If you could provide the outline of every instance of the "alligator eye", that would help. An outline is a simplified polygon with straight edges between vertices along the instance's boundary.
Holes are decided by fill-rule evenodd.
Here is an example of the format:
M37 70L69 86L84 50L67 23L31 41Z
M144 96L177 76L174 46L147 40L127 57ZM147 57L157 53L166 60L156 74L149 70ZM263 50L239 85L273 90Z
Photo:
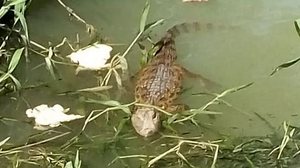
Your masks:
M157 116L157 114L155 112L152 117L154 120Z

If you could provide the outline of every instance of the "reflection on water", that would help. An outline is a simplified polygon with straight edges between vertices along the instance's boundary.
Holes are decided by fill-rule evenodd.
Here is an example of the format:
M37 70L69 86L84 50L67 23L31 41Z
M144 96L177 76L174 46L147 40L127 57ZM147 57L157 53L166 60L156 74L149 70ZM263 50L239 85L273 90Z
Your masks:
M252 82L256 83L251 87L228 96L224 99L234 107L216 106L214 110L224 112L213 119L205 115L199 117L203 126L209 128L207 130L189 126L175 126L181 132L189 132L193 135L199 135L203 133L206 137L219 138L215 135L244 136L256 136L268 134L274 131L263 122L255 113L269 121L274 128L278 128L284 120L293 125L299 126L299 115L298 103L300 80L298 73L300 69L298 65L278 73L272 77L268 76L275 67L283 62L293 59L300 53L299 40L294 28L293 21L300 16L300 1L294 0L280 1L264 0L266 1L255 0L246 2L230 0L225 1L217 0L211 0L207 3L183 3L179 0L152 0L151 5L149 22L162 18L166 19L165 24L156 28L150 35L157 41L168 28L175 24L185 22L198 21L220 25L225 25L224 30L198 32L190 34L183 34L175 40L178 53L178 62L194 72L200 73L221 85L223 90ZM123 52L126 47L136 35L141 12L145 2L130 0L117 1L105 0L101 1L91 0L83 1L64 1L90 24L94 25L109 42L125 44L114 48L113 53ZM49 87L26 91L22 95L32 107L46 102L50 104L60 103L74 111L87 113L99 106L82 103L78 95L60 96L56 94L64 91L96 86L98 82L94 73L85 73L75 76L73 67L58 66L62 79L59 83L51 81L50 76L42 66L37 69L29 69L23 82L28 85L40 82L50 82ZM82 46L86 45L89 39L85 32L85 27L74 19L70 19L65 10L55 1L45 1L33 2L28 12L28 21L31 39L47 46L49 41L55 44L61 41L63 37L67 37L70 41L74 41L78 32L82 40ZM123 146L116 146L118 150L103 154L101 147L105 151L105 146L98 146L98 149L86 152L83 159L90 163L89 167L100 167L95 162L95 158L106 164L118 155L133 153L130 145L148 148L144 140L132 141L128 140ZM2 108L1 115L24 121L27 105L22 101L13 101L8 97L3 97L0 103ZM194 108L199 107L208 101L211 97L191 96L192 93L200 92L201 88L196 81L188 80L185 85L192 88L182 95L181 101ZM113 126L118 124L122 117L115 117L108 126L103 118L89 126L90 133L100 137L113 136L114 132ZM1 139L10 136L15 140L19 137L28 137L32 132L28 126L28 131L19 134L16 124L13 128L8 125L0 125L0 130L7 130L1 135ZM140 51L135 46L128 56L130 69L134 75L138 68ZM29 66L34 68L44 60L32 54L32 60ZM134 132L130 125L126 125L129 139L136 139ZM62 54L68 54L70 50L62 50ZM229 25L237 27L236 29L225 28ZM132 99L123 101L131 102ZM25 121L24 125L29 126ZM213 129L217 134L212 133ZM6 128L15 129L13 131Z

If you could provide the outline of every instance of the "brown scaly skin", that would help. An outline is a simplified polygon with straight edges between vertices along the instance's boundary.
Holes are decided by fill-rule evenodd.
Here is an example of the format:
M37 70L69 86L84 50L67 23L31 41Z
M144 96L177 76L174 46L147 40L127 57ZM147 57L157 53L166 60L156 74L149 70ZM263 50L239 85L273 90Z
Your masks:
M138 103L147 104L153 105L161 108L169 112L175 111L177 109L174 105L174 101L178 96L181 90L183 74L183 69L179 66L174 63L176 59L176 54L174 38L175 34L171 31L177 31L175 26L167 32L167 33L157 44L160 48L152 59L140 72L136 83L135 92L135 99ZM136 106L133 114L131 118L133 127L135 128L136 132L142 136L147 137L152 135L158 131L160 124L160 113L153 108L150 107Z
M187 26L193 26L196 32L203 29L211 30L216 27L210 23L207 23L202 25L198 22L190 24L184 24L176 25L169 29L166 34L156 45L159 49L154 56L143 69L141 69L138 75L135 90L135 99L137 103L151 105L161 108L168 112L179 111L183 109L183 106L175 105L174 102L181 92L183 76L189 76L189 77L201 79L201 85L205 87L210 86L220 86L199 74L195 74L190 72L186 69L175 63L177 57L176 52L174 38L180 33L179 28L185 32L189 32ZM145 137L150 136L157 132L160 126L160 113L152 107L136 106L131 118L132 124L138 134ZM219 26L215 28L223 28L223 26Z

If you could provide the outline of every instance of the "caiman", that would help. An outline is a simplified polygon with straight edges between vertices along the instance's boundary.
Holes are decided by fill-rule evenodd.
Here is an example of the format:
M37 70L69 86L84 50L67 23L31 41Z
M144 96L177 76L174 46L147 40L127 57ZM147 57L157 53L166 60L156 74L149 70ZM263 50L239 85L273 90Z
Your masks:
M180 93L182 87L183 75L186 71L186 69L175 63L177 56L175 46L175 36L179 33L178 29L178 25L176 25L168 30L164 37L159 40L156 44L159 49L154 55L152 59L141 69L138 75L135 87L135 99L137 103L146 104L151 106L135 106L135 108L131 118L132 124L138 134L142 136L147 137L152 135L157 132L160 126L160 113L153 106L155 106L160 108L168 112L173 112L178 110L180 106L174 104ZM182 27L186 30L185 24L182 24ZM198 23L195 23L195 26L198 27Z

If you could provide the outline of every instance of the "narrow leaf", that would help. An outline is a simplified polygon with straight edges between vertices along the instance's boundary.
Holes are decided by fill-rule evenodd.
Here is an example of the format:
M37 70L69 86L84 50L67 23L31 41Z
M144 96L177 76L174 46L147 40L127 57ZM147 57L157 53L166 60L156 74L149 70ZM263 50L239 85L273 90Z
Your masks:
M66 163L64 167L65 168L74 168L72 164L72 161L70 161Z
M123 57L117 57L119 58L122 71L122 73L126 73L128 70L128 65L127 60Z
M21 85L18 79L16 78L12 75L10 75L10 77L13 81L15 85L17 90L20 90L21 89Z
M1 141L0 143L0 147L6 143L10 138L11 137L7 137L7 138Z
M3 5L0 9L0 18L2 18L12 6L22 3L23 3L27 0L15 0L11 1L7 1L7 4L3 4Z
M74 168L80 168L81 166L81 161L79 157L79 150L77 150L76 155L76 157L74 163Z
M126 119L122 119L119 124L117 128L117 132L116 132L114 137L116 138L120 133L123 129L124 127L124 126L129 119L130 118L124 118Z
M23 14L20 12L16 10L13 10L15 14L17 17L16 21L15 21L16 23L19 19L25 33L26 41L28 45L29 41L29 38L27 25L26 20Z
M48 56L46 57L45 58L46 66L50 73L53 79L56 80L56 77L54 67L51 59L53 55L53 51L52 48L49 48Z
M161 20L158 20L148 24L145 26L145 30L143 31L149 30L147 29L151 29L159 25L164 24L162 23L166 20L163 19L159 19Z
M146 63L147 65L148 59L148 53L145 46L140 43L137 43L139 47L142 54L141 60L140 63L143 67Z
M233 93L246 88L249 87L255 83L253 82L243 85L233 88L227 90L222 93L225 93L224 96L228 93Z
M14 53L10 62L8 69L8 73L12 73L18 64L24 49L24 46L23 48L17 49Z
M0 10L0 18L2 18L8 11L10 7L8 6L2 6Z
M49 57L46 57L45 60L47 69L48 69L53 79L56 80L56 78L55 73L53 68L52 63Z
M116 70L114 68L113 70L116 81L118 85L118 87L122 87L122 81L120 76Z
M107 90L112 88L112 86L108 85L106 86L99 86L90 88L86 88L77 90L79 92L95 92Z
M0 83L1 83L6 80L9 76L9 73L6 73L1 76L0 77Z
M149 12L150 6L149 0L146 0L146 3L144 8L143 11L140 22L140 32L143 32L145 28L147 17Z
M300 19L298 19L294 21L295 28L298 34L299 37L300 35L300 27L299 29L300 25L299 27L300 23Z
M122 111L130 115L131 115L131 111L130 111L129 107L123 105L118 107L121 108Z
M114 106L120 106L121 105L120 102L113 100L109 100L105 101L90 99L88 99L84 102L93 103L105 105L110 106L116 107Z
M282 64L275 68L271 74L269 75L271 76L275 74L277 72L282 69L287 68L293 65L299 61L300 61L300 57L298 57L298 58L287 62Z

